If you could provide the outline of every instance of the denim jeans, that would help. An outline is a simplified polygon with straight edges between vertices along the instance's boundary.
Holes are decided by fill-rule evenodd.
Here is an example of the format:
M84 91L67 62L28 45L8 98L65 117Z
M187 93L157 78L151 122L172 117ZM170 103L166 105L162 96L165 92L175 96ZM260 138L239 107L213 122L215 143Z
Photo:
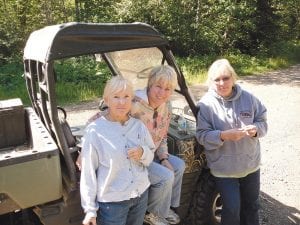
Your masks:
M222 212L221 217L221 225L259 225L259 216L258 212L259 208L260 177L260 169L255 172L250 174L245 177L241 178L225 178L215 177L215 180L217 189L220 193L223 204Z
M142 225L146 211L147 207L148 195L148 188L141 196L132 199L119 202L99 202L99 209L97 213L97 224L102 225Z
M167 218L169 207L178 207L180 204L180 199L182 180L183 175L185 168L185 162L181 159L173 155L169 155L169 163L173 166L174 172L165 167L161 165L155 161L150 164L148 168L149 175L149 179L151 184L149 191L148 207L147 211L159 216L163 218Z

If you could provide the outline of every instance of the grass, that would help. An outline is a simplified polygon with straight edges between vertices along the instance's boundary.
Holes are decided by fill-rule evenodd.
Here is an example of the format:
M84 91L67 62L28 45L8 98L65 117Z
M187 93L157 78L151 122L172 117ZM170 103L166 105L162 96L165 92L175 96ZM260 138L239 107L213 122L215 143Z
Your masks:
M279 43L269 50L268 54L261 52L255 56L251 56L239 53L231 53L221 56L212 55L206 56L198 56L183 58L177 57L177 61L181 68L189 85L205 82L208 68L215 59L223 57L229 59L239 76L259 74L269 71L284 68L300 62L300 41L296 42ZM92 57L83 57L79 58L74 58L60 61L55 64L56 73L60 75L57 79L56 89L58 104L63 105L93 100L102 95L103 90L106 80L110 77L110 73L107 67L102 63L96 62ZM19 58L10 60L9 63L0 66L0 100L12 98L21 98L24 105L29 105L30 101L28 97L24 79L22 78L23 70L22 62Z
M286 68L292 65L300 62L300 41L296 42L279 43L275 45L269 50L268 55L264 52L259 53L255 56L248 55L239 53L231 53L220 56L213 55L207 56L200 56L184 58L177 58L177 60L180 65L182 69L188 84L202 83L205 82L207 75L207 71L212 62L218 58L227 58L235 69L237 73L240 77L248 75L258 75L269 71Z
M10 99L15 98L20 98L25 106L30 104L30 101L28 97L26 88L24 83L24 87L23 85L19 85L18 88L15 88L11 89L0 86L0 100Z
M63 105L92 100L97 98L102 94L106 80L109 78L109 74L108 70L104 64L98 63L97 64L89 57L83 57L81 58L74 58L58 61L55 65L56 74L60 74L57 78L56 92L59 105ZM30 100L28 96L25 81L22 76L23 72L23 65L21 61L17 59L13 59L7 64L0 66L0 100L15 98L20 98L25 106L30 105Z
M21 98L23 104L28 105L30 102L27 93L25 82L22 76L23 72L23 66L22 62L17 60L18 59L13 59L7 64L0 66L0 100L15 98Z
M95 99L102 95L106 80L110 77L110 72L105 63L101 62L95 62L94 58L90 56L86 56L84 57L74 58L58 61L55 65L55 69L57 74L59 74L58 81L56 87L57 98L59 99L59 104L62 105L79 102L87 101Z
M66 105L68 104L80 102L93 100L99 98L102 94L104 88L104 84L100 85L96 83L76 83L78 84L72 83L65 83L63 84L59 84L56 86L57 98L58 100L59 98L59 104L62 105Z

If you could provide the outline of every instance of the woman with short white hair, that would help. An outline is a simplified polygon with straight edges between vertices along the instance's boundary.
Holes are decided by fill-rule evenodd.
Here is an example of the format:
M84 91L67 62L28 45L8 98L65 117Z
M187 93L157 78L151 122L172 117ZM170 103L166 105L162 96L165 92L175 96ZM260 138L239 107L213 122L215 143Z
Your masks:
M143 122L130 116L129 113L132 105L133 91L131 83L123 78L119 76L111 79L106 85L104 92L104 100L108 107L108 111L105 115L98 118L89 124L83 137L81 156L81 178L80 183L81 203L85 213L83 225L142 225L147 206L149 181L147 168L153 159L153 154L155 147L150 134Z

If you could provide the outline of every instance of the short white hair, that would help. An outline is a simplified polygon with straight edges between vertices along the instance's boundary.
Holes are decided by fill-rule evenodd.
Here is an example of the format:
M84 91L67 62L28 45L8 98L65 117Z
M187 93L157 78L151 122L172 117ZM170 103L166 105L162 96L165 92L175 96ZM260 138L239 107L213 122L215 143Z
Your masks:
M133 97L134 93L132 83L128 80L121 76L114 76L114 77L107 81L106 85L105 86L103 94L103 98L105 99L114 94L124 90L129 90Z

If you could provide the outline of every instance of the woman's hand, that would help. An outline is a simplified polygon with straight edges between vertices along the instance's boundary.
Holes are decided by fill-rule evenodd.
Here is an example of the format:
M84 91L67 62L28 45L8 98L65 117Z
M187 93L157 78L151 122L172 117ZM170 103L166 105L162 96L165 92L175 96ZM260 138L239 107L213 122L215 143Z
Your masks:
M79 170L81 170L82 160L81 154L79 151L79 154L76 160L76 166L77 166Z
M255 125L248 125L241 128L237 128L231 129L225 131L221 131L221 135L220 136L221 140L226 141L224 140L237 141L241 139L246 136L254 137L256 135L257 131L257 129Z
M257 135L257 127L254 125L248 125L242 128L246 133L247 136L253 137Z
M161 161L161 165L162 165L167 168L171 170L172 171L174 171L174 169L172 165L171 164L168 159L164 159L166 160Z
M88 218L85 218L82 223L84 225L97 225L96 221L96 217L92 217L90 218L86 219Z
M143 154L143 148L139 146L138 147L134 147L127 150L127 152L129 159L136 160L134 161L139 161L141 158Z
M235 129L230 129L225 131L221 131L221 135L220 136L221 140L225 141L228 140L233 141L237 141L241 139L247 135L245 130L244 130L240 128L233 128Z

